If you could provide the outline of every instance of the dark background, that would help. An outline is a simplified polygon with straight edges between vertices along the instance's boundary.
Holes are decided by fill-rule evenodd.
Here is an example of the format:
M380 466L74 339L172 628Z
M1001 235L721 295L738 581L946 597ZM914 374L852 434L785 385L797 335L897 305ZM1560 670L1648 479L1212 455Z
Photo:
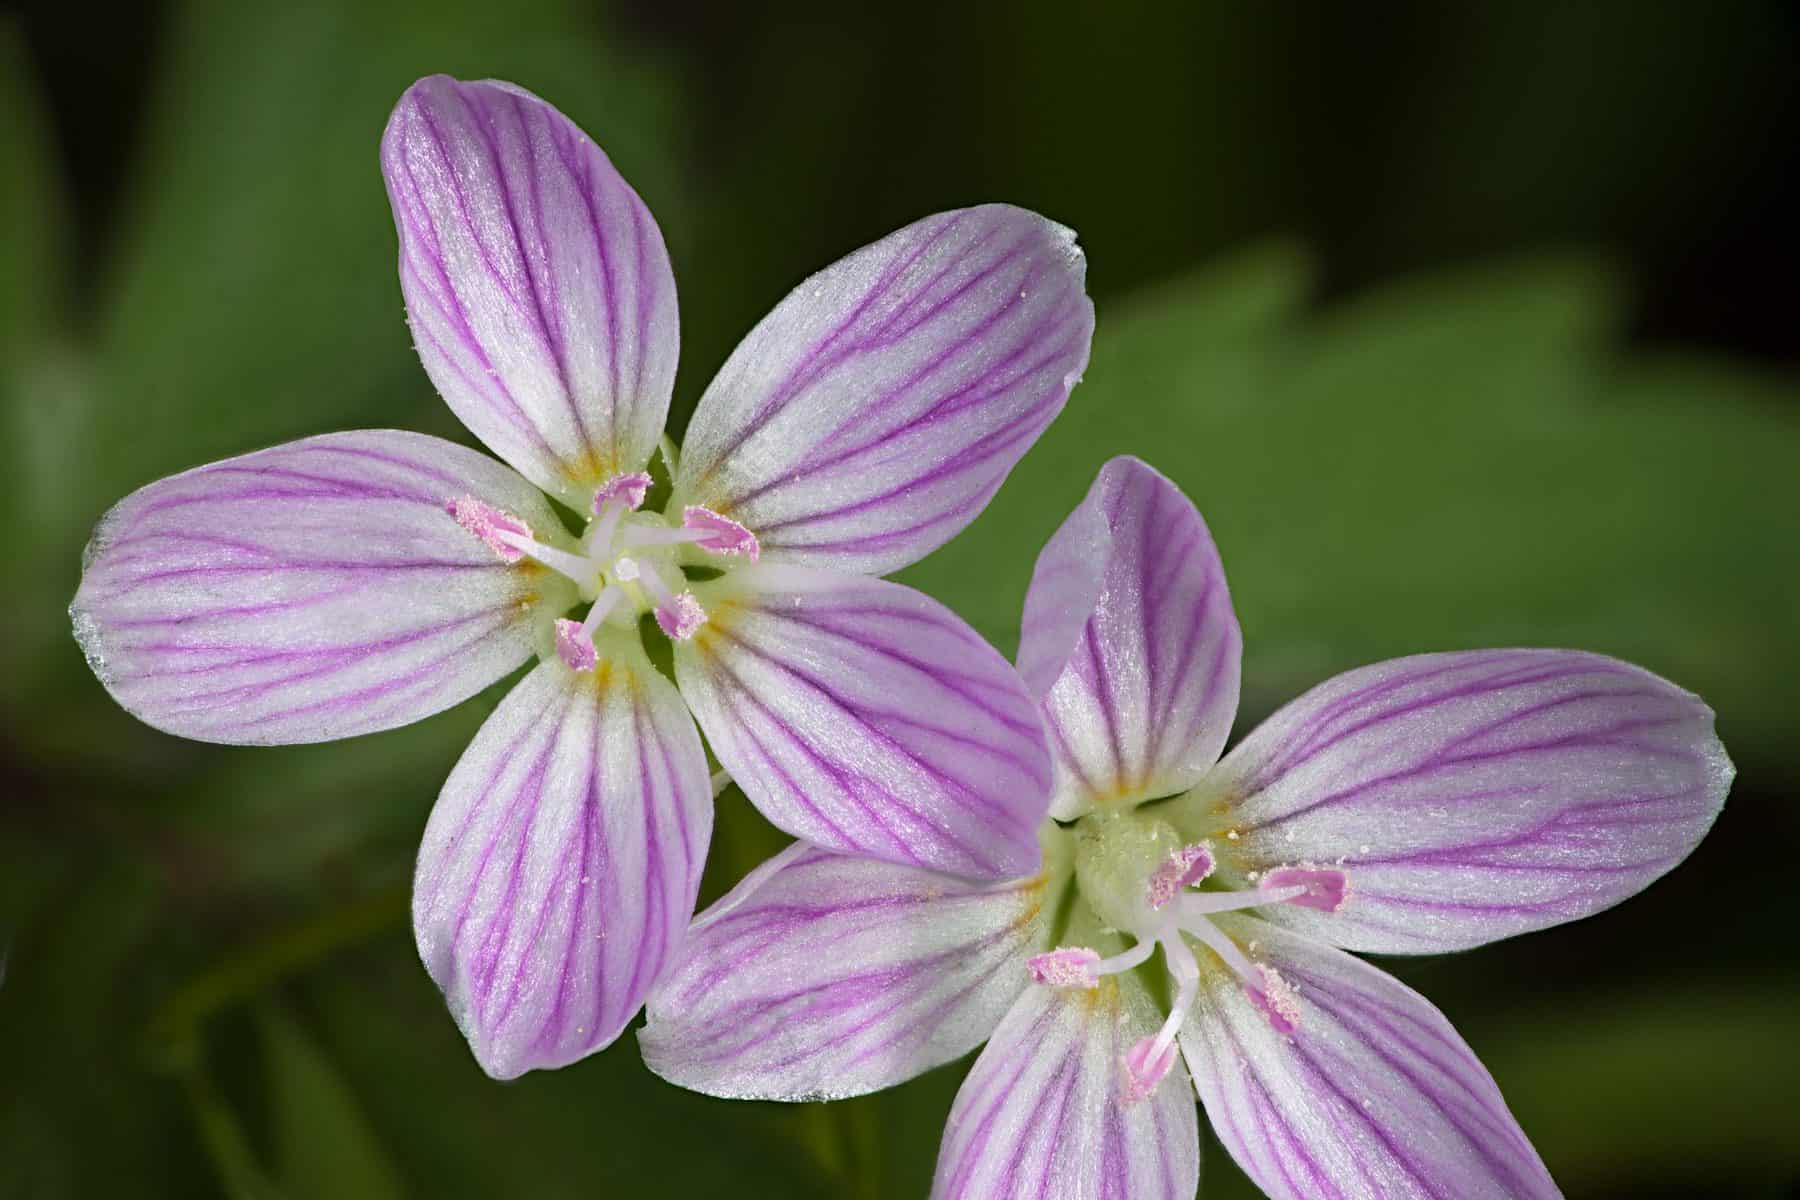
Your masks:
M1092 368L1067 411L971 531L908 574L1010 650L1031 557L1110 452L1137 452L1182 482L1214 526L1247 636L1244 722L1335 671L1392 654L1489 644L1573 644L1637 660L1708 697L1741 775L1720 824L1687 865L1617 912L1463 956L1387 964L1432 996L1471 1040L1571 1197L1782 1196L1800 1180L1800 974L1794 966L1796 568L1800 12L1780 3L1392 5L1024 2L892 6L482 3L194 3L111 7L35 4L0 15L0 448L10 502L0 688L0 1195L760 1195L902 1197L923 1194L960 1065L877 1097L826 1107L727 1104L679 1093L645 1072L630 1038L580 1066L499 1086L475 1068L416 959L404 913L412 853L435 790L500 690L417 727L337 745L264 751L203 746L160 736L115 709L81 662L63 615L91 523L129 489L196 463L326 429L392 425L463 437L416 365L404 328L375 144L392 102L421 73L510 77L559 105L599 140L658 215L675 261L685 321L676 425L737 338L803 274L927 211L998 198L1037 208L1080 231L1100 320ZM728 791L706 894L714 895L780 841ZM1203 1170L1206 1197L1248 1194L1216 1143Z

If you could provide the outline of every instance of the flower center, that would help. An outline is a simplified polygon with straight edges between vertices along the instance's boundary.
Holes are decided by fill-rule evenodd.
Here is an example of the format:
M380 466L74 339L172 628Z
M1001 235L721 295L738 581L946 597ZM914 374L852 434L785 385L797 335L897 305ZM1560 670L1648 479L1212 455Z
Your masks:
M1272 968L1258 963L1209 918L1217 913L1290 903L1335 912L1348 896L1348 879L1340 869L1299 865L1263 872L1255 889L1189 891L1210 877L1216 860L1205 842L1185 843L1169 823L1141 813L1096 813L1083 817L1076 829L1076 879L1082 897L1101 922L1133 939L1131 947L1107 959L1089 947L1063 947L1033 957L1027 964L1034 980L1041 985L1068 988L1096 988L1102 976L1137 968L1160 947L1175 987L1169 1016L1157 1033L1141 1038L1124 1055L1126 1101L1131 1104L1149 1095L1174 1064L1176 1036L1198 996L1202 968L1190 937L1231 972L1274 1028L1285 1034L1297 1029L1302 1014L1296 990Z
M662 631L676 641L691 638L707 620L706 613L687 586L680 559L689 547L711 556L759 558L760 546L750 530L723 515L699 506L685 507L679 527L664 514L639 512L652 482L647 473L615 476L596 490L592 517L580 540L579 553L540 543L523 520L466 495L446 502L446 511L465 529L489 546L505 562L516 562L528 557L571 580L591 606L583 621L559 619L555 622L555 647L560 658L573 670L592 670L597 663L594 635L604 623L631 627L642 613L651 612Z

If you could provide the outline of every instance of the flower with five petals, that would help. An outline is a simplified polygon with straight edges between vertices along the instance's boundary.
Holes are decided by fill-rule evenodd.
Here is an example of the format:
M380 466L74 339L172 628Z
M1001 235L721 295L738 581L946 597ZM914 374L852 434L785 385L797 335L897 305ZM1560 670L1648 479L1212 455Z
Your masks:
M879 576L920 558L970 522L1065 401L1086 363L1093 318L1071 232L1027 211L995 204L927 217L849 256L795 288L739 345L702 396L679 455L661 442L672 488L660 514L646 508L677 361L675 280L657 224L599 148L556 109L511 84L431 77L409 88L389 120L380 155L399 234L401 284L418 355L449 407L504 463L440 439L395 430L326 434L198 468L135 491L99 522L70 613L97 677L123 706L158 729L211 742L266 744L323 741L405 725L466 699L536 656L542 660L503 700L451 773L423 834L412 906L419 950L483 1067L498 1078L570 1062L615 1039L671 958L692 914L712 818L707 761L695 720L724 768L777 826L835 850L972 877L1005 878L1033 869L1051 763L1032 701L1008 663L943 606ZM642 637L671 640L675 684L651 665Z
M1237 1163L1271 1197L1452 1197L1475 1200L1557 1196L1556 1187L1486 1071L1441 1013L1414 990L1345 951L1405 954L1453 951L1585 916L1628 897L1683 860L1719 813L1733 772L1702 701L1644 670L1600 655L1547 649L1430 654L1367 666L1327 681L1273 715L1220 760L1238 701L1241 638L1214 543L1195 508L1173 485L1136 459L1115 459L1042 551L1026 602L1018 664L1042 704L1055 759L1055 789L1040 872L994 885L796 843L697 918L679 961L650 999L640 1042L650 1067L675 1082L715 1095L788 1099L842 1097L893 1084L987 1043L956 1097L940 1151L934 1197L1190 1200L1200 1172L1194 1090Z

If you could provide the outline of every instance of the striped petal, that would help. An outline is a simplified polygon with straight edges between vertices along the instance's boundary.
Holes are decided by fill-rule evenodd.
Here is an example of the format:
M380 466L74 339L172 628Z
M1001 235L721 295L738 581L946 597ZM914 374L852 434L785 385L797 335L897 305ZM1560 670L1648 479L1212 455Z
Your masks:
M670 400L679 345L674 279L660 231L642 201L583 132L551 106L512 84L431 76L408 88L390 118L382 143L382 165L399 235L401 283L416 347L434 385L469 429L537 485L584 512L597 484L618 473L640 471L657 445Z
M967 1053L985 1040L1029 981L1025 960L1047 946L1049 914L1060 882L1047 874L1001 883L972 882L911 867L837 854L797 843L696 919L678 964L652 998L639 1040L648 1066L671 1082L719 1097L791 1100L835 1099L888 1087Z
M457 703L516 669L533 651L533 611L574 602L573 590L529 561L508 565L445 512L446 500L469 495L516 515L552 537L562 527L540 493L506 467L474 451L429 436L372 430L311 438L212 464L151 484L121 501L102 519L86 552L82 582L71 607L75 632L96 675L123 707L156 728L194 739L241 744L312 743L405 725Z
M1337 912L1290 904L1270 911L1272 918L1341 947L1378 952L1434 952L1458 949L1588 915L1634 894L1684 859L1720 812L1733 773L1704 702L1636 666L1597 655L1557 650L1503 650L1417 656L1374 665L1332 679L1281 710L1234 749L1202 791L1214 826L1231 826L1220 865L1247 874L1287 865L1328 864L1346 873L1350 893Z
M1251 918L1221 917L1218 924L1280 974L1297 996L1297 1026L1282 1034L1232 974L1223 968L1204 973L1204 990L1181 1034L1182 1050L1218 1137L1251 1179L1274 1200L1360 1200L1365 1197L1476 1200L1531 1200L1561 1195L1509 1110L1491 1077L1443 1015L1421 996L1389 975L1342 952Z
M1238 700L1242 641L1217 549L1196 507L1169 481L1137 458L1119 457L1104 465L1085 499L1052 537L1039 557L1024 609L1019 662L1029 684L1040 696L1057 770L1052 815L1067 820L1096 805L1116 805L1171 795L1189 788L1215 764L1232 725Z
M635 646L617 634L603 642L597 669L576 674L557 662L544 662L513 690L479 732L450 776L433 810L419 852L412 913L419 952L483 1068L496 1079L566 1065L608 1045L630 1020L676 952L692 913L713 818L705 753L678 695Z
M842 259L797 287L741 343L703 395L687 433L675 488L678 502L705 506L750 528L771 560L880 575L917 560L961 530L979 513L1013 466L1060 410L1086 365L1094 315L1084 290L1085 260L1070 231L1024 209L993 205L936 214Z
M1191 1200L1198 1189L1199 1147L1194 1093L1183 1069L1177 1063L1146 1098L1127 1104L1122 1056L1136 1040L1155 1031L1161 1022L1146 992L1133 975L1107 977L1094 991L1070 991L1031 986L1003 1020L960 1089L946 1127L931 1195L937 1200Z
M1035 872L1039 859L1037 832L1049 786L1049 764L1035 707L1011 665L948 609L911 588L880 580L800 567L765 565L740 569L694 588L710 618L691 641L676 643L677 679L715 754L764 815L783 830L826 848L972 877L1010 879Z

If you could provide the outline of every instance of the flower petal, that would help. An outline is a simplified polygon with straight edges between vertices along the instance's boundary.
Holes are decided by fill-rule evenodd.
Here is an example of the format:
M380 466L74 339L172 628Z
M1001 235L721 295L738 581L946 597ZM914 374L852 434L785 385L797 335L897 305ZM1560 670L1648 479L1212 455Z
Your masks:
M1136 458L1118 457L1103 466L1087 496L1046 545L1038 561L1025 605L1018 661L1030 687L1044 697L1043 710L1056 764L1056 787L1050 812L1061 820L1077 816L1091 805L1139 801L1174 794L1192 786L1215 764L1230 730L1238 701L1242 642L1219 555L1201 515L1175 485Z
M1457 949L1588 915L1639 891L1685 858L1722 808L1733 770L1713 730L1712 713L1698 698L1635 666L1595 654L1550 650L1502 650L1417 656L1378 664L1331 679L1282 709L1235 748L1204 788L1216 823L1233 826L1220 865L1244 873L1294 864L1328 864L1346 873L1350 895L1335 913L1286 904L1269 916L1337 946L1377 952L1433 952Z
M1030 1198L1064 1200L1194 1200L1199 1176L1198 1126L1192 1087L1178 1062L1145 1099L1126 1103L1123 1055L1136 1040L1157 1030L1160 1021L1146 992L1132 975L1106 977L1092 992L1033 986L1027 990L1001 1023L961 1087L947 1123L931 1195L936 1200L1002 1200Z
M639 1041L650 1069L681 1086L724 1097L793 1100L836 1099L888 1087L965 1054L986 1038L1029 981L1025 959L1045 948L1055 888L1050 873L996 884L973 882L905 866L837 854L797 843L697 919L677 964L652 998Z
M705 506L750 528L771 560L880 575L917 560L967 526L1061 407L1086 365L1094 315L1084 290L1085 260L1070 231L1031 212L1002 205L989 205L931 216L845 258L796 287L743 341L708 387L688 429L674 491L678 502Z
M966 876L1005 879L1032 873L1039 863L1037 832L1049 786L1048 757L1035 707L1011 665L948 609L913 589L889 582L828 571L766 565L741 568L696 588L709 617L691 641L676 643L677 680L720 762L771 822L792 834L827 848Z
M153 727L214 743L267 744L322 741L405 725L460 702L516 668L533 650L533 609L575 600L572 589L531 563L507 564L445 512L445 501L468 494L546 530L562 528L539 492L493 459L440 439L395 430L318 436L205 466L153 483L122 500L100 522L86 552L82 582L70 610L76 634L96 675L121 705Z
M382 165L400 239L400 276L416 347L433 383L466 426L529 479L584 512L596 486L615 474L640 471L656 447L668 409L678 353L678 315L673 275L660 231L645 205L586 134L554 108L514 85L495 81L465 83L441 75L421 79L400 98L382 139Z
M1219 925L1277 971L1298 996L1297 1028L1282 1034L1230 971L1210 960L1217 969L1203 971L1203 992L1181 1034L1182 1049L1213 1127L1236 1161L1261 1189L1276 1200L1349 1200L1368 1196L1471 1200L1527 1200L1561 1195L1485 1069L1438 1009L1398 980L1342 952L1251 918L1219 917Z
M498 1079L568 1064L609 1044L629 1021L676 952L693 910L712 821L710 783L699 737L675 690L633 646L618 635L604 642L596 671L575 673L558 662L544 662L512 691L479 732L449 778L431 815L420 849L412 906L420 955L484 1069Z

